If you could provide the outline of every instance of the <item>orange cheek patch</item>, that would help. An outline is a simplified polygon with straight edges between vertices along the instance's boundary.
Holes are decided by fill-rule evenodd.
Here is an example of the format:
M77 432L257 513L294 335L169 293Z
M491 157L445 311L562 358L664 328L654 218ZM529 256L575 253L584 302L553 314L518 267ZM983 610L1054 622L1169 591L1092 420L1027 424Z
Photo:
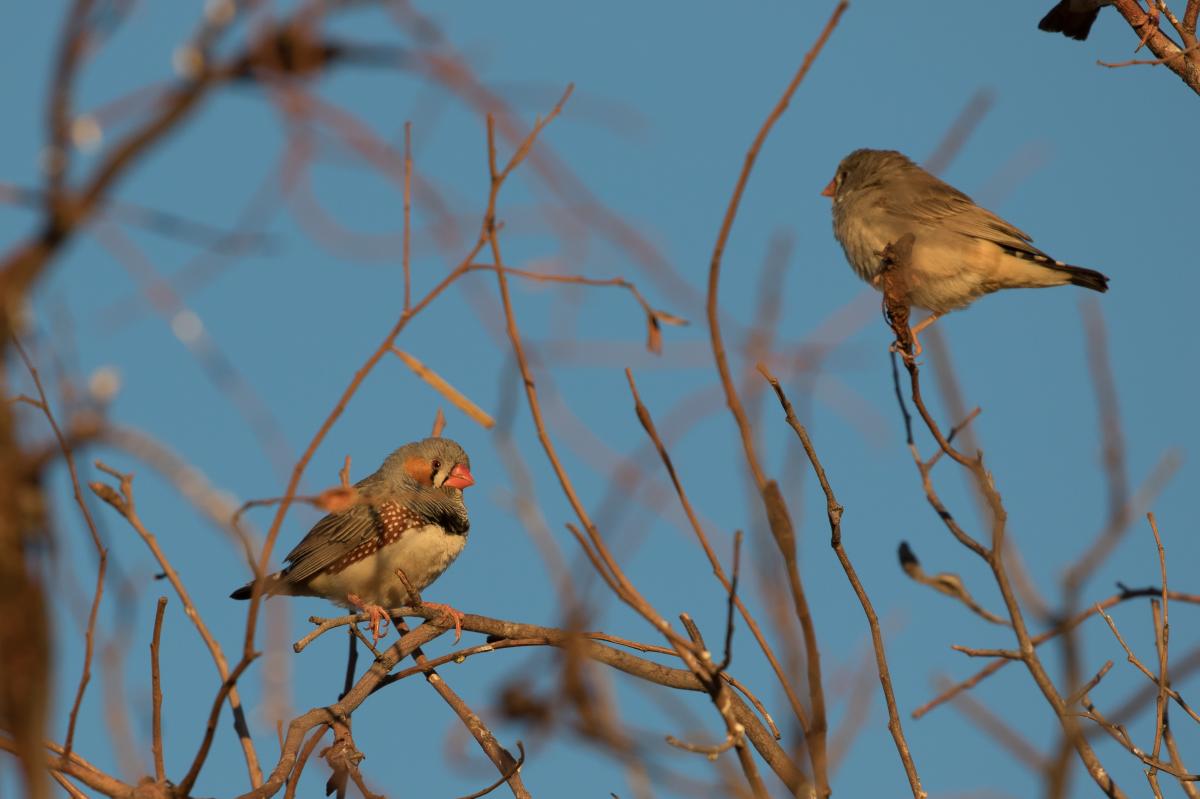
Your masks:
M429 461L419 458L408 458L404 463L404 469L409 476L418 481L427 484L432 483L432 470Z

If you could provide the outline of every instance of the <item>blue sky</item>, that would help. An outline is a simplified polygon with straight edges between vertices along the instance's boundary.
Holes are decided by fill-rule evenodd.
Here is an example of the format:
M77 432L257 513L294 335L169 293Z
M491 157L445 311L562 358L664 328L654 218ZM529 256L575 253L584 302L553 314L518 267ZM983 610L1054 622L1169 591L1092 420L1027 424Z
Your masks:
M930 796L1031 796L1040 783L950 707L913 722L906 715L933 695L933 676L967 677L975 665L948 645L1009 646L1008 638L899 572L894 549L908 539L930 571L955 571L987 608L1000 609L983 564L953 542L927 505L902 437L876 299L845 265L821 191L842 155L859 146L893 148L924 160L974 93L990 90L994 103L944 177L1026 231L1054 257L1102 270L1113 282L1097 305L1106 320L1132 486L1139 486L1168 451L1183 463L1154 503L1177 590L1193 590L1197 429L1192 306L1200 284L1193 245L1196 97L1165 68L1102 69L1095 61L1129 59L1134 38L1117 13L1105 10L1086 44L1036 31L1042 3L907 3L854 2L761 153L726 251L721 296L730 341L755 318L762 265L776 236L792 240L781 289L780 353L804 343L830 349L819 370L787 381L845 510L844 540L884 624L896 691L915 759ZM832 10L832 4L618 4L443 4L422 10L527 125L573 83L576 94L541 139L597 200L637 230L700 297L713 243L747 146ZM688 611L712 639L723 627L723 599L672 498L653 499L666 477L647 453L621 368L633 368L643 399L663 428L676 405L716 385L700 307L604 236L591 214L552 194L523 166L500 199L506 261L521 268L633 280L651 303L694 322L666 330L662 356L645 354L639 309L620 290L513 285L520 322L539 359L537 375L551 430L587 507L598 515L632 579L667 617ZM313 234L301 205L275 202L261 223L273 248L235 261L181 300L270 413L290 461L300 453L358 367L401 312L398 188L324 134L308 185L326 215L374 243L367 254ZM1036 583L1056 600L1061 570L1091 543L1107 514L1098 414L1087 365L1081 290L1007 292L939 321L968 404L984 407L974 426L1010 514L1010 531ZM280 495L285 478L242 413L139 291L136 279L94 235L80 237L52 267L33 300L36 332L85 377L106 366L121 375L110 415L169 446L237 500ZM461 226L460 238L439 249L429 206L414 205L413 283L419 297L467 250L487 198L484 124L478 113L405 72L343 68L314 88L395 144L411 120L419 175L439 188ZM286 136L282 117L257 88L224 90L120 184L117 198L228 229L277 166ZM564 524L573 519L536 439L512 369L492 279L480 273L443 296L397 342L495 415L513 407L513 436L530 469L539 510L559 548L586 574ZM512 488L493 435L450 408L447 431L472 453L471 541L463 557L425 596L463 609L533 623L560 623L556 597L533 539L511 508ZM389 796L452 796L476 790L495 776L429 687L410 679L371 699L354 718L366 779ZM822 644L836 728L870 645L863 615L828 546L823 507L809 472L796 469L797 444L771 399L758 425L769 471L782 477L801 528L801 563ZM226 598L248 575L236 548L146 465L102 447L86 454L135 473L138 505L229 654L240 646L245 607ZM0 101L9 112L0 135L0 182L36 186L50 56L65 2L9 8L0 29ZM426 435L441 400L392 358L369 377L308 468L303 491L329 486L347 453L359 479L399 444ZM718 550L728 558L734 529L746 530L753 561L773 558L764 527L745 502L746 471L732 421L715 398L669 446ZM148 642L155 597L166 590L146 549L107 507L98 511L127 599L111 585L101 613L105 643L127 660L123 688L140 760L148 762ZM78 108L93 110L171 72L171 54L195 21L173 4L140 3L79 81ZM219 680L174 597L163 636L168 773L185 771ZM536 796L634 796L621 765L581 747L565 728L547 736L496 721L494 731L510 747L522 737L531 751L524 778ZM59 592L57 719L63 719L80 669L82 616L93 580L87 541L60 472L53 479L60 546L72 555ZM703 723L686 730L640 687L607 673L621 716L655 760L683 773L705 773L703 760L666 748L661 734L718 735L719 723L702 697L678 697ZM902 795L907 788L887 731L877 683L871 682L870 719L833 779L839 796ZM518 679L546 692L556 685L555 661L541 653L507 651L444 669L445 678L491 721L498 687ZM332 635L299 656L284 654L287 700L296 712L333 701L341 685L345 641ZM1044 748L1056 723L1028 676L1011 666L975 694ZM1147 525L1138 523L1085 589L1085 602L1157 581L1157 558ZM1084 634L1084 672L1117 661L1094 699L1112 708L1141 683L1105 627L1094 619ZM84 705L78 750L102 768L122 774L103 710L113 686L95 678ZM226 714L198 795L230 795L246 779ZM180 273L198 254L194 245L123 227L158 278ZM274 720L263 698L271 665L256 665L242 682L262 759L274 762ZM787 709L744 628L731 667L783 720ZM359 10L336 21L334 31L369 43L409 43L388 14ZM332 610L320 600L274 600L268 617L280 642L300 637L308 615ZM594 587L596 627L645 641L653 632ZM1154 659L1148 607L1130 602L1113 614L1132 647ZM951 509L978 531L970 496L947 463L934 474ZM633 454L645 465L643 487L606 499L615 462ZM1132 796L1145 780L1130 756L1102 741L1101 758ZM0 205L0 236L16 243L34 223L27 208ZM1189 606L1172 608L1174 653L1196 645ZM276 552L283 554L317 517L302 506L289 515ZM1180 713L1175 727L1186 761L1200 740ZM1143 746L1151 744L1152 710L1130 726ZM324 766L311 764L302 794L321 790ZM1093 785L1077 773L1072 796L1094 796ZM24 425L31 440L47 434L33 414ZM564 238L549 223L584 219ZM0 760L0 786L12 786L10 763ZM765 620L764 598L746 595Z

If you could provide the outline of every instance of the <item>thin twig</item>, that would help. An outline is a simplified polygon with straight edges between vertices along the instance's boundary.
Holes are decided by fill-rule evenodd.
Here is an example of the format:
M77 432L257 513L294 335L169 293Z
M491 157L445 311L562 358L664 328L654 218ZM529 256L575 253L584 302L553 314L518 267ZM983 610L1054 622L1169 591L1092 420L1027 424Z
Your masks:
M709 690L690 669L677 669L592 640L585 640L581 650L586 657L651 683L689 691ZM745 728L746 737L772 769L795 794L804 795L809 787L797 766L776 742L776 738L755 716L753 710L735 695L730 695L730 703L735 720ZM490 636L493 649L499 649L501 640L525 641L531 639L545 640L547 645L558 648L580 646L580 632L507 621L467 613L462 620L462 630ZM411 650L406 636L385 652L378 663L372 666L343 703L359 701L361 692L373 692L399 659L397 651L405 654ZM423 608L404 607L389 610L391 617L409 616L435 619L440 617L440 611ZM313 618L323 632L362 620L358 614L329 619ZM426 636L440 634L433 624L421 626L416 632L430 628ZM289 731L289 740L295 740L298 721L293 721ZM288 764L281 762L275 773Z
M908 778L914 799L923 799L927 794L923 789L902 726L893 688L881 631L875 610L843 546L840 524L844 510L837 500L827 476L806 429L796 416L791 403L777 379L761 363L756 367L774 390L784 411L786 420L798 437L807 456L826 498L826 507L831 536L831 544L861 604L870 628L880 682L885 698L889 719L888 727Z
M706 755L711 759L735 746L740 738L729 732L722 742L713 745L697 744L681 740L672 735L668 735L664 738L668 744L685 751Z
M295 794L304 768L316 746L330 728L329 724L321 724L310 737L298 756L294 769L288 778L287 785L284 795L284 799L294 799Z
M449 402L486 429L491 429L495 424L495 420L481 408L434 371L410 354L392 345L390 350L415 374Z
M95 632L99 607L103 595L107 566L107 548L103 546L91 511L84 499L73 453L52 411L38 371L18 338L14 335L13 344L33 381L39 398L37 402L29 401L41 409L51 427L69 471L74 499L81 512L98 557L96 582L85 634L85 649L82 670L69 716L68 728L64 743L64 757L69 756L72 751L78 716L87 686L90 680L94 650Z
M404 164L403 187L403 230L402 263L404 290L403 297L403 309L406 314L411 310L411 183L413 165L411 143L411 122L406 121L404 127Z
M337 720L349 717L371 693L380 680L403 658L407 656L414 648L429 642L445 631L433 624L423 624L415 630L393 643L366 671L347 695L337 702L329 706L313 708L292 720L288 726L279 760L266 780L258 787L242 795L242 799L265 799L278 791L291 772L304 739L309 731L320 725L337 723Z
M973 410L966 415L963 420L949 429L947 436L947 443L953 442L956 436L968 427L972 421L980 415L982 411L982 407L976 406ZM928 460L928 465L931 469L942 456L945 453L940 449Z
M158 598L150 648L151 660L152 731L152 749L156 781L160 783L165 780L165 770L163 750L162 723L161 713L163 696L162 695L160 673L160 640L165 609L168 601L166 595Z
M1184 29L1194 37L1197 31L1197 21L1200 16L1200 0L1188 0L1183 20Z
M1166 66L1186 83L1195 92L1200 94L1200 64L1195 63L1191 58L1176 58L1181 48L1164 32L1159 28L1156 18L1146 12L1139 0L1114 0L1113 6L1121 14L1132 29L1145 43L1153 54L1164 61ZM1189 48L1196 43L1186 40L1194 36L1194 32L1189 31L1183 36Z
M66 754L64 747L48 741L43 744L45 752L44 765L49 771L61 773L74 778L85 785L107 796L131 796L135 788L101 771L76 753ZM15 741L6 734L0 734L0 749L16 754L20 751Z
M1145 666L1128 645L1119 631L1112 617L1101 609L1096 609L1104 619L1118 642L1126 653L1127 660L1163 692L1172 699L1195 721L1200 725L1200 714L1189 705L1177 690L1161 683L1158 677Z
M460 799L478 799L488 794L512 778L520 770L524 763L526 758L525 748L522 741L518 740L516 743L519 751L519 756L512 765L509 772L502 774L501 777L489 786L476 792L460 797Z
M661 351L661 325L683 326L688 324L686 319L652 307L632 282L624 278L594 278L578 275L565 275L525 270L492 264L472 264L467 271L495 271L500 268L508 275L539 282L558 283L598 287L619 287L627 290L638 304L646 317L648 333L647 350L658 355Z
M728 594L727 608L726 629L724 641L724 653L721 663L717 665L716 669L718 673L724 672L730 664L732 657L732 641L734 630L734 613L737 597L737 589L740 571L740 556L743 534L741 530L737 530L734 537L733 554L730 583Z
M1181 772L1187 771L1183 763L1169 724L1169 715L1164 712L1164 732L1163 736L1172 765ZM1181 788L1190 799L1200 799L1200 791L1195 782L1184 780L1179 780Z
M487 150L491 189L489 194L486 229L504 314L505 328L524 384L527 401L541 445L575 514L584 528L590 548L585 546L585 550L618 596L650 623L674 646L680 657L707 689L729 732L733 732L740 723L731 711L732 699L724 682L713 678L710 660L706 662L688 641L682 638L636 589L615 560L583 505L557 455L556 449L546 428L537 390L515 315L507 274L500 248L496 215L496 200L503 179L530 150L536 134L558 113L566 99L565 96L546 119L535 125L529 137L518 146L516 152L503 170L498 169L495 142L495 123L492 114L487 117ZM734 748L750 788L756 797L766 797L767 793L754 761L745 746L739 745Z
M1102 463L1106 486L1107 512L1104 524L1085 550L1064 571L1060 580L1062 601L1055 615L1059 618L1070 617L1079 611L1085 586L1091 577L1112 553L1128 531L1134 518L1134 504L1138 500L1131 500L1125 440L1121 422L1117 388L1112 366L1108 330L1097 302L1084 300L1081 305L1084 326L1088 366L1097 406L1097 433L1101 443ZM1054 799L1067 795L1069 775L1067 762L1071 755L1070 743L1063 737L1057 748L1057 758L1046 768L1047 793ZM1069 630L1061 638L1063 682L1070 687L1081 681L1081 643L1075 630ZM1155 468L1155 478L1161 469Z
M70 156L73 149L70 142L70 130L75 86L81 67L90 51L94 0L75 0L64 18L54 65L54 72L47 98L46 120L49 135L47 145L51 162L48 166L46 199L48 215L58 215L64 181L69 173Z
M433 658L426 657L420 664L399 671L389 675L380 682L379 689L417 674L424 674L430 669L435 668L451 663L460 664L474 655L484 654L511 648L519 648L550 645L550 641L544 638L530 638L526 639L507 639L464 648Z
M213 701L202 741L189 770L177 788L180 796L188 796L207 758L215 732L221 709L227 696L233 692L238 679L257 657L257 653L253 653L251 657L244 657L222 683Z
M229 681L231 673L222 649L195 606L179 575L159 545L156 536L147 529L137 512L132 489L133 475L120 472L97 460L96 467L119 481L119 492L108 485L98 481L88 484L92 491L122 515L148 547L182 603L185 615L191 620L205 644L221 678L223 686L228 685L228 691L221 694L222 698L227 695L234 717L234 725L240 739L251 776L251 783L255 788L262 784L262 775L236 686ZM251 659L244 655L242 662L248 664Z
M519 763L498 741L490 729L462 698L454 691L431 665L421 649L417 647L412 652L413 660L422 668L427 681L458 716L467 730L499 771L517 799L532 799L530 795L519 775ZM398 632L405 635L409 630L402 619L394 618L393 622ZM524 754L521 746L522 762Z
M1152 600L1151 606L1154 619L1154 627L1159 668L1158 681L1158 692L1156 698L1156 721L1152 757L1159 758L1164 734L1167 724L1168 656L1169 644L1169 614L1165 551L1161 539L1154 514L1148 512L1147 517L1156 545L1159 560L1162 592L1159 600ZM1146 774L1156 788L1155 772L1152 767ZM1161 601L1161 616L1158 610Z
M636 415L656 449L671 480L681 505L714 573L727 595L730 595L771 667L783 691L802 730L808 731L810 723L790 678L779 661L756 620L736 593L712 547L683 486L674 464L659 433L649 410L641 401L631 370L626 369L626 375L634 402Z
M88 799L87 795L82 792L66 779L60 772L51 770L50 775L55 781L59 783L72 799Z
M1097 65L1109 68L1121 68L1140 65L1153 66L1166 65L1178 59L1184 59L1188 55L1200 49L1200 45L1193 44L1185 49L1179 50L1164 57L1153 59L1135 59L1118 62L1108 62L1101 60L1096 61Z
M1125 795L1081 732L1076 718L1068 709L1038 655L1004 561L1008 514L992 476L985 466L982 451L969 458L948 442L923 400L920 388L919 367L911 352L912 336L907 324L908 309L907 294L902 283L909 269L912 245L912 233L885 247L883 258L887 267L883 274L885 316L902 349L911 385L911 399L927 429L943 452L967 471L986 500L991 513L990 546L985 546L962 530L941 501L933 487L928 468L917 453L914 444L910 447L929 502L954 537L985 561L991 571L1011 622L1021 661L1058 719L1066 739L1070 741L1091 778L1110 799L1124 799Z
M747 462L763 500L766 514L786 568L795 612L804 637L812 721L806 730L806 740L819 798L830 794L827 770L827 723L818 644L814 626L796 561L796 547L794 531L787 507L775 483L768 480L760 464L746 412L736 390L728 363L720 326L719 301L719 282L724 251L754 164L770 131L789 105L792 97L837 25L848 4L843 0L837 6L776 104L762 124L746 154L714 245L709 267L706 310L714 359L729 408L739 429Z
M343 689L338 699L343 698L353 687L358 655L357 642L355 633L358 629L357 624L348 625L348 633L347 637L348 643L347 662Z
M974 648L957 645L951 645L951 649L973 657L1002 658L1012 660L1022 660L1023 656L1020 652L1013 650L990 648Z
M1087 683L1083 685L1072 694L1066 698L1065 702L1068 707L1072 707L1090 693L1108 673L1111 669L1114 661L1108 660Z
M1103 716L1086 695L1081 701L1086 711L1079 715L1094 722L1135 757L1153 770L1162 771L1171 775L1182 781L1188 781L1195 782L1200 781L1200 775L1186 773L1147 754L1134 744L1127 730L1123 725L1115 724ZM1151 780L1151 786L1157 789L1157 781ZM1161 792L1157 792L1157 798L1161 799Z
M1091 607L1039 634L1031 639L1032 646L1036 647L1073 629L1097 613L1099 609L1105 609L1131 599L1153 596L1159 594L1161 589L1157 587L1126 589L1097 603ZM997 659L966 680L956 683L920 707L913 711L912 718L919 718L952 698L959 693L972 688L1011 662L1006 659ZM1200 604L1200 595L1171 591L1169 595L1173 601Z

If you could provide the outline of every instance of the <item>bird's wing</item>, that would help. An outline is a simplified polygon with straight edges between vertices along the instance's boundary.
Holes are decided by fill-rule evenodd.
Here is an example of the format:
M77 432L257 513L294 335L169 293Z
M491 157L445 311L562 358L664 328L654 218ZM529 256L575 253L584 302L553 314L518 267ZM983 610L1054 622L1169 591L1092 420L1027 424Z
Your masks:
M325 569L362 543L378 535L381 528L381 523L377 509L370 504L362 503L341 512L327 515L321 519L286 557L288 565L283 575L291 582L301 582Z
M283 574L286 579L292 582L302 582L333 564L360 544L382 534L383 525L374 498L381 488L381 480L378 471L355 483L360 498L359 503L341 512L328 514L317 522L308 533L288 554L285 559L288 564Z
M884 195L882 202L887 212L926 226L996 243L1005 249L1021 251L1034 255L1045 255L1033 245L1031 236L988 210L974 203L970 197L931 175L925 174L926 180L909 183L911 190Z

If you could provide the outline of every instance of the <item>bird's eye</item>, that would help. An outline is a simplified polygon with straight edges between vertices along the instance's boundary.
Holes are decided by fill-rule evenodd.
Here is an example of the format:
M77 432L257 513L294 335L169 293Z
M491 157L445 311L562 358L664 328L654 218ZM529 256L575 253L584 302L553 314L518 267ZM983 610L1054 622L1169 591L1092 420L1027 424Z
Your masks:
M442 464L439 459L433 459L431 464L433 469L435 473L440 470Z

